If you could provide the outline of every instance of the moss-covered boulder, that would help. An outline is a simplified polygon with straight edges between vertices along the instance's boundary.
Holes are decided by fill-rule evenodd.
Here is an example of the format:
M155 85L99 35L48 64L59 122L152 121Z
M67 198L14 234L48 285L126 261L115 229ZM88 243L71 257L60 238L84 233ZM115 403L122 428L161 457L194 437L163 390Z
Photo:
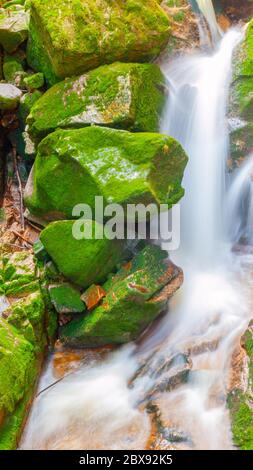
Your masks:
M34 105L28 119L29 131L33 139L38 141L57 128L83 127L93 124L138 131L156 132L159 128L159 118L161 114L165 96L163 91L164 83L164 78L158 66L154 64L135 64L115 63L111 65L102 66L79 77L67 79L55 85L45 93L41 99Z
M15 83L15 79L17 75L18 74L24 72L23 67L22 60L14 55L5 54L3 62L3 73L4 79L8 82L16 84Z
M8 450L16 448L34 391L35 386L49 342L54 337L56 328L56 318L47 300L47 293L40 270L31 252L24 251L11 253L10 248L0 246L0 253L0 418L0 449Z
M126 258L128 254L123 240L111 240L106 237L106 227L94 221L87 220L83 222L83 232L88 238L77 239L73 233L74 221L59 221L49 224L41 233L40 238L46 250L56 265L59 271L67 278L83 288L87 287L94 283L100 283L104 281L109 273L115 270L116 266Z
M0 449L3 450L15 449L19 440L22 425L34 388L38 372L38 366L34 346L13 326L0 317L0 414L1 418L0 423Z
M103 286L107 294L100 305L87 315L72 321L61 328L60 337L63 343L75 347L92 347L115 343L120 344L135 340L138 336L165 308L168 300L180 286L182 282L182 271L168 260L168 254L155 245L146 247L135 256L131 262L127 264L114 276L109 279Z
M18 88L11 84L4 83L0 83L0 111L12 110L16 108L18 106L22 93Z
M81 203L86 203L94 210L96 196L103 196L105 205L109 203L118 203L124 206L128 203L142 203L146 205L150 203L174 205L185 193L180 185L187 160L186 155L180 144L172 138L164 135L149 133L133 133L101 127L92 126L87 128L78 130L59 130L49 135L40 143L33 170L30 175L25 192L25 198L26 204L32 214L47 221L59 219L71 219L74 206Z
M253 146L253 135L252 131L253 119L253 20L251 20L247 28L244 39L238 47L235 54L233 72L233 79L231 89L230 110L231 124L231 157L237 165L251 150Z
M28 27L29 17L27 12L24 7L18 5L14 5L7 8L0 8L0 43L7 52L11 53L15 51L18 47L21 44L27 39L28 35Z
M157 55L168 41L170 29L169 19L156 0L100 0L99 4L96 0L60 0L56 2L52 0L31 0L31 16L28 46L28 60L31 67L38 71L43 72L48 82L52 84L66 77L77 75L103 64L113 63L118 60L126 62L147 60Z
M236 446L242 450L253 450L253 415L252 411L253 401L253 324L252 321L242 338L241 343L246 355L246 361L243 361L239 374L243 375L243 379L240 384L231 390L228 396L228 406L230 413L233 439Z

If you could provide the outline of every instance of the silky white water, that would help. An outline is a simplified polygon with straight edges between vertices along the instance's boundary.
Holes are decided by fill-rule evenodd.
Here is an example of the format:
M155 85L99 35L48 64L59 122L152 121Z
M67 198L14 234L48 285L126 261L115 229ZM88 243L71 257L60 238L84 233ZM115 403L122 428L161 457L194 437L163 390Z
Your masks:
M199 8L208 24L213 42L216 43L220 39L222 35L222 31L217 22L212 0L197 0L197 5L198 3Z
M232 202L225 185L226 162L228 150L228 137L226 117L226 108L231 70L232 52L243 36L239 30L230 30L222 39L213 52L182 57L170 64L163 64L163 70L169 81L171 91L163 118L162 132L173 136L181 142L189 156L189 161L184 178L185 196L181 203L181 245L179 250L171 255L174 261L183 267L185 275L184 287L173 297L168 313L141 347L131 345L113 354L99 365L83 367L41 395L36 399L21 445L25 449L65 448L72 449L145 449L150 432L150 420L144 408L138 406L144 393L153 386L153 381L148 375L137 381L133 388L128 388L128 383L138 367L138 359L154 351L154 355L192 351L193 366L189 381L172 392L163 394L159 404L162 416L174 428L184 431L189 437L187 447L197 449L232 449L229 418L226 406L226 394L227 376L234 346L250 319L250 302L249 298L251 258L245 267L242 257L231 252L235 237L232 229L236 203ZM50 363L40 387L53 381ZM234 191L235 197L241 199L241 191ZM226 216L229 211L232 219Z
M239 169L233 173L232 180L227 199L227 206L229 213L227 219L228 233L232 242L237 243L242 239L252 245L253 243L253 155L248 157L240 169Z

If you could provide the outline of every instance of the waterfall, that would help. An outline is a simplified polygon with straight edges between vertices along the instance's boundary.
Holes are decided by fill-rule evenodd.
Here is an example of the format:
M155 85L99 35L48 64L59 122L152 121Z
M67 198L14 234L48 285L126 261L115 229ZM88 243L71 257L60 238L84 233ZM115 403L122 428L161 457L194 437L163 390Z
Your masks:
M229 216L227 219L228 233L232 243L238 243L242 239L251 245L253 244L253 154L245 162L240 169L237 170L233 176L232 183L228 193L226 209Z
M186 170L183 184L186 190L186 194L181 204L182 217L181 236L181 245L184 252L183 257L190 255L193 263L208 266L215 261L219 261L225 238L223 203L225 195L225 170L228 147L228 136L226 116L226 109L228 89L231 73L231 62L233 50L240 39L241 33L236 30L230 30L224 37L215 53L208 55L196 55L192 57L183 57L168 66L164 65L164 71L172 86L172 92L166 108L161 131L173 136L181 142L189 156L189 163Z
M197 3L200 10L207 22L209 27L213 42L215 43L221 38L222 34L221 28L219 26L217 22L212 0L197 0Z
M241 257L230 251L235 237L231 232L231 220L237 212L236 199L243 193L244 182L236 185L227 196L225 180L228 139L226 112L233 50L242 38L240 30L232 29L225 34L212 52L198 53L180 58L162 66L169 83L170 93L164 114L161 132L171 135L180 141L189 155L189 162L184 178L185 196L181 202L181 245L179 250L169 255L184 268L185 280L183 287L172 299L168 315L161 321L140 346L128 346L112 354L98 366L85 366L36 399L21 445L22 449L145 449L150 431L150 423L147 413L138 406L145 390L149 390L153 385L153 380L147 375L134 386L128 387L129 380L138 368L138 360L148 354L158 358L163 355L192 351L192 368L188 382L156 400L163 418L175 429L183 430L188 438L181 448L208 449L232 449L229 418L226 406L226 390L229 368L234 347L250 318L250 292L247 281L247 273L242 272ZM211 1L197 1L213 32L218 30ZM52 380L51 361L39 387L43 388Z

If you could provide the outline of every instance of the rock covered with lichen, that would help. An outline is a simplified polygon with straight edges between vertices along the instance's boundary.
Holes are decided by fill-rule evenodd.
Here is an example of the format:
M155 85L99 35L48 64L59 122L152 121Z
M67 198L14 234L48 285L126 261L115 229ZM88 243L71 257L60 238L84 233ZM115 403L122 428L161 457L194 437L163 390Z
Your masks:
M168 17L155 0L125 0L115 1L101 0L98 5L95 0L81 0L71 1L60 0L56 2L52 0L31 0L30 5L31 10L30 31L28 46L28 57L29 65L36 70L43 72L47 80L51 84L66 77L77 75L106 63L112 63L118 60L123 61L146 61L157 55L166 44L170 33L170 23Z
M159 122L165 99L165 80L158 66L154 64L129 64L117 62L113 64L100 67L78 77L66 79L50 88L36 103L32 108L27 121L32 138L38 141L57 128L79 128L94 124L137 131L155 132L159 130Z

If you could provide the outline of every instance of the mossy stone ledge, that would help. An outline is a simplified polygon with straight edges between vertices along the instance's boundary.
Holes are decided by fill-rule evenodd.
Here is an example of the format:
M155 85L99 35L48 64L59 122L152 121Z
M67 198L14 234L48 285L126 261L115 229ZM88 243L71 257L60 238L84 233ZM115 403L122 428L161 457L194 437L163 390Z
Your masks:
M31 18L30 22L28 48L27 52L29 65L35 70L43 72L49 84L52 84L67 77L77 75L104 64L112 63L116 61L131 62L146 61L159 54L168 41L170 34L170 22L168 17L159 5L156 0L117 0L100 0L99 4L94 0L57 0L57 3L53 0L30 0Z

